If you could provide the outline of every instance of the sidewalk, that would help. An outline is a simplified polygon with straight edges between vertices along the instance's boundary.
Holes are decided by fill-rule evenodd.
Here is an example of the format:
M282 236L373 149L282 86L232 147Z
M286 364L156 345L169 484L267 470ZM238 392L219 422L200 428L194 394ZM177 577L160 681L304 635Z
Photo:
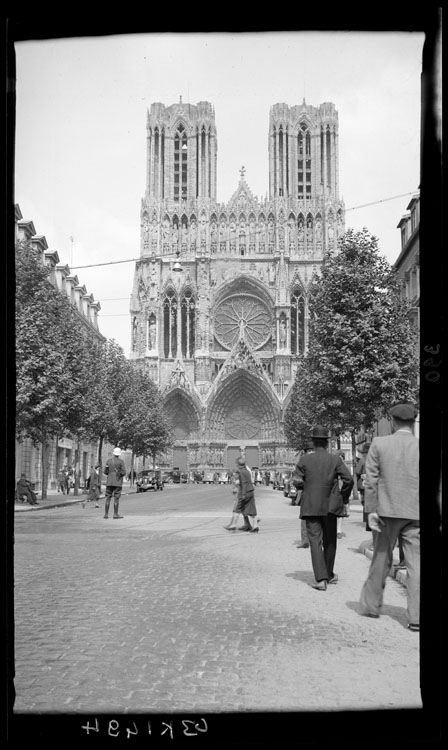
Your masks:
M42 502L41 493L37 493L37 497L38 505L30 505L28 502L20 503L15 502L14 509L15 512L29 512L61 507L68 506L81 503L86 501L88 493L80 489L76 497L71 489L69 496L55 490L48 490L46 499ZM128 495L136 490L136 485L130 486L129 481L123 484L122 496ZM99 500L104 500L105 494L101 493Z

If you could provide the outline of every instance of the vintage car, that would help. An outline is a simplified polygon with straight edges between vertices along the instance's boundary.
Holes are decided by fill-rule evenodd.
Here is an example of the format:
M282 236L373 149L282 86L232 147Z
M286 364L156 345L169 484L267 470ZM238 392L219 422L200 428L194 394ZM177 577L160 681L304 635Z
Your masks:
M199 484L202 483L203 479L203 472L198 470L194 470L190 472L190 482Z
M210 484L214 483L214 472L212 471L206 470L203 472L202 483L206 483Z
M285 482L289 480L292 475L293 471L290 469L280 469L276 471L273 484L273 488L279 490L283 490L284 492L285 486Z
M295 500L297 497L298 491L293 481L294 472L291 472L290 476L285 479L283 491L283 495L290 498L291 500Z
M148 490L152 489L155 491L164 489L163 485L163 481L162 477L161 472L152 470L142 470L138 475L136 482L137 492L145 492Z
M227 484L229 481L229 475L227 471L222 471L217 473L217 480L216 480L218 484Z
M188 473L184 472L181 472L180 478L180 482L183 483L188 483L189 479L189 477Z

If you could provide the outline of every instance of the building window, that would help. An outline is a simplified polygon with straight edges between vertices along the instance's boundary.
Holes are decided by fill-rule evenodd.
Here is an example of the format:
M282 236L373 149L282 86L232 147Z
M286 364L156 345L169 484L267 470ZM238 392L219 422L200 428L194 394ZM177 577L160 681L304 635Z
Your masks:
M174 358L177 354L177 300L174 291L170 289L165 295L163 306L164 316L164 356L169 359Z
M291 306L290 320L291 322L291 354L294 355L302 354L304 351L304 331L305 307L303 295L300 289L294 289L290 302Z
M185 200L187 197L188 160L188 141L186 132L184 126L180 124L175 134L174 143L174 201L179 202L180 197Z
M183 358L192 358L194 354L195 344L195 301L190 290L186 290L182 298L181 305L181 346Z

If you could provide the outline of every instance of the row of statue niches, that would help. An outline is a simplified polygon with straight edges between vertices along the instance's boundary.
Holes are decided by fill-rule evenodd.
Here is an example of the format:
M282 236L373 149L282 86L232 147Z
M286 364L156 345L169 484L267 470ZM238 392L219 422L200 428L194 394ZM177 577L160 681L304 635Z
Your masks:
M226 462L226 449L201 447L199 448L188 448L188 460L190 465L223 466ZM279 464L287 464L296 462L297 458L293 452L285 447L277 447L275 448L262 449L259 453L259 458L261 461L261 466L271 466ZM172 457L167 454L161 454L158 461L162 464L169 464Z
M226 251L244 246L254 250L258 247L263 248L262 252L267 252L276 246L304 247L309 244L318 246L323 243L324 229L322 219L319 214L314 221L312 217L305 219L300 218L297 223L292 218L285 223L278 222L276 227L273 221L258 224L241 222L238 226L234 222L227 225L223 223L218 227L217 222L212 222L209 231L205 223L198 226L193 221L189 228L184 224L179 231L178 225L171 226L168 221L161 225L144 223L142 228L143 244L145 248L165 248L192 249L210 244L212 249ZM327 240L331 245L337 235L343 234L343 225L342 214L338 214L337 221L332 215L327 219L325 232Z

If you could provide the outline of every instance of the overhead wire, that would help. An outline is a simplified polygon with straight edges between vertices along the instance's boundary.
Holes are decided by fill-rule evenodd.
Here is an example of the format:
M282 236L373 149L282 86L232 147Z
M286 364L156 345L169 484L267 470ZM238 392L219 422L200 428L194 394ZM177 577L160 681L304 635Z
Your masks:
M70 267L70 270L75 270L113 265L117 264L141 261L143 256L138 256L140 257L121 260L104 262ZM417 191L409 191L409 192L402 194L360 205L351 207L344 209L344 213L358 209L375 205L411 195L412 195ZM246 232L237 233L236 231L228 236L219 234L221 241L225 241L235 239L240 236L251 238L261 234L261 230L257 230L254 232L250 232L246 234ZM161 253L157 254L162 258L176 255L175 251L165 254Z

